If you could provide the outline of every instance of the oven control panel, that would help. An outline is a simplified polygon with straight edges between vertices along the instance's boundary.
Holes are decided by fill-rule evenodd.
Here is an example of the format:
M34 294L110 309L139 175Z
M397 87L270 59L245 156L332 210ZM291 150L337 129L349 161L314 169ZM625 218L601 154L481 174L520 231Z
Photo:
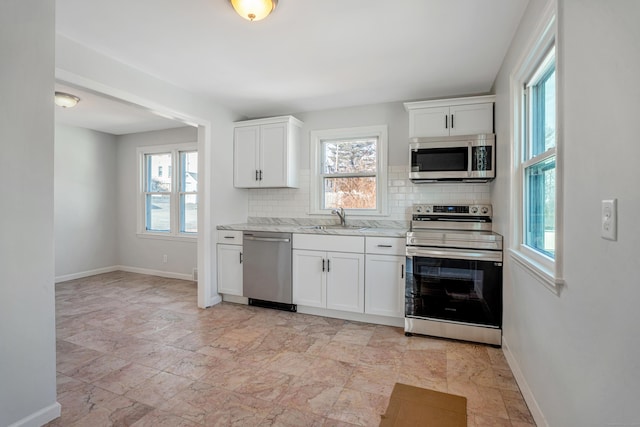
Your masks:
M460 216L473 216L492 217L492 208L490 204L478 204L466 205L468 204L446 205L418 204L413 206L412 213L415 216L445 215Z

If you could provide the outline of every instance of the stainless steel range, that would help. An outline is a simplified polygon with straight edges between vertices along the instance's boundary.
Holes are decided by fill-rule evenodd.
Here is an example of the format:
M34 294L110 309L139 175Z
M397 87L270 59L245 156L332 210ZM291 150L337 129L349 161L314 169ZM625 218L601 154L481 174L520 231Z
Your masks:
M452 205L434 205L420 204L413 206L411 228L407 234L406 245L407 267L405 295L405 334L409 336L413 333L485 343L501 346L502 308L502 236L492 231L492 207L486 204Z

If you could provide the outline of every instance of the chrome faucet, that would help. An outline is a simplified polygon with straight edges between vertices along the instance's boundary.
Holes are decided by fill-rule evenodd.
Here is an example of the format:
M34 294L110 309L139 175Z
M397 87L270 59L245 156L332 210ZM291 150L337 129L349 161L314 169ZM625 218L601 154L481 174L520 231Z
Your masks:
M346 215L344 210L341 206L340 208L334 209L333 209L331 213L334 214L338 215L338 216L340 219L340 224L342 227L346 227Z

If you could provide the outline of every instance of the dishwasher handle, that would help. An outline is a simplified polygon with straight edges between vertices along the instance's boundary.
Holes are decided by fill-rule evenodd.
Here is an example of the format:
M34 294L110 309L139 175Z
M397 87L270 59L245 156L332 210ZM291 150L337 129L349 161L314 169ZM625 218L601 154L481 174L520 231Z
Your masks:
M290 242L290 238L282 238L262 237L256 237L244 235L244 240L258 241L271 242L283 242L287 243Z

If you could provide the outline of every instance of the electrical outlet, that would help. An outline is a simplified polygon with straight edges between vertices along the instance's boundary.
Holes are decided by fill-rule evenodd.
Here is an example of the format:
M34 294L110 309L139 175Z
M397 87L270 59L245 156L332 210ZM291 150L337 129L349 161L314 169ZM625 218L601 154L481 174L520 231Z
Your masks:
M163 263L167 263L168 262L168 258L167 254L164 254L162 260Z
M609 200L603 200L601 207L601 237L605 239L616 241L617 239L617 199L611 199Z

